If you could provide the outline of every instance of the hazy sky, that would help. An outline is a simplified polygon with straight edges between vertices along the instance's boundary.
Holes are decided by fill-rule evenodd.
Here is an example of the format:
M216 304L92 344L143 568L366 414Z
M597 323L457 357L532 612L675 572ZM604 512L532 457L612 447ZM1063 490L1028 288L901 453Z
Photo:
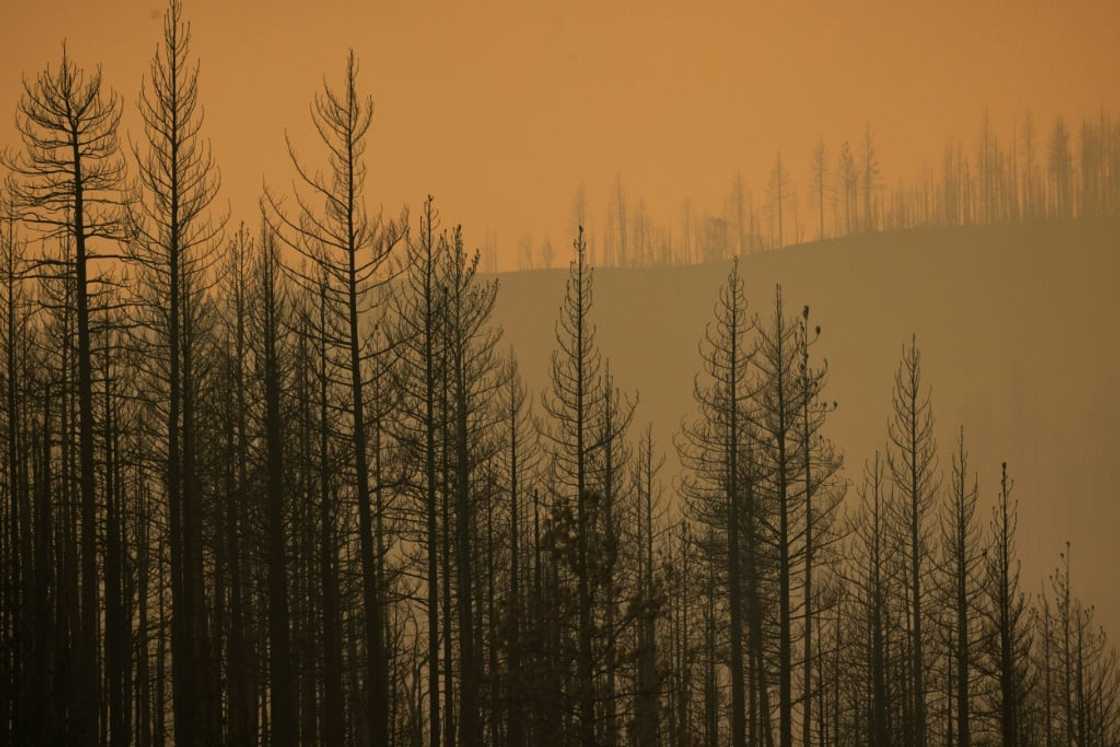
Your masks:
M856 141L869 121L881 145L883 178L889 183L937 163L947 135L973 142L986 106L997 129L1005 133L1030 108L1049 122L1056 112L1075 117L1117 104L1116 53L1120 46L1120 5L1113 0L948 0L920 3L874 0L842 2L584 2L552 3L479 0L466 3L324 0L186 0L185 11L193 26L207 124L235 216L253 219L262 180L286 190L290 177L282 140L285 129L301 144L309 144L307 104L324 76L338 81L348 46L360 54L363 86L376 98L377 111L369 153L371 201L392 210L434 193L447 221L462 222L475 241L492 229L506 257L524 233L565 246L575 188L585 183L594 227L604 212L607 190L617 173L660 219L675 218L686 195L701 209L719 210L736 171L742 170L749 188L759 189L779 148L796 183L805 184L810 147L821 134L832 150L844 139ZM135 97L159 35L160 3L4 0L0 26L0 143L13 144L12 119L21 79L56 61L65 37L80 64L103 63L106 80L126 97L128 127L136 138Z

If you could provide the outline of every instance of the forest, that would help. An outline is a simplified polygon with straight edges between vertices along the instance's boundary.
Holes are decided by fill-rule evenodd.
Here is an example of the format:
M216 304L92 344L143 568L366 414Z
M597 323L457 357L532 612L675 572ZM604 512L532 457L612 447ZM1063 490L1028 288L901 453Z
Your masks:
M434 199L390 215L366 205L374 109L354 51L309 99L317 146L305 153L287 143L293 188L265 184L252 216L239 221L222 208L220 172L206 133L190 25L178 0L170 0L136 104L144 129L127 137L120 124L126 103L93 66L69 55L27 78L14 114L21 145L3 153L0 199L0 568L0 745L325 745L590 745L655 747L775 745L1120 745L1120 662L1091 601L1077 597L1073 547L1055 550L1047 578L1021 578L1015 464L997 464L1002 479L981 489L964 426L950 443L937 443L933 402L916 329L899 354L880 451L856 464L830 438L830 365L815 348L824 331L809 306L745 295L740 255L818 236L964 224L1074 220L1120 213L1120 123L1103 114L1085 119L1076 142L1062 119L1043 137L1030 120L1002 147L986 122L979 154L948 146L941 175L884 191L871 130L831 166L822 140L810 182L814 208L783 235L791 192L779 155L760 209L737 181L723 216L684 217L677 242L630 207L619 179L600 238L580 223L571 236L565 295L539 303L556 320L548 386L531 390L493 315L500 283L461 225L443 219ZM698 341L692 413L663 444L642 424L641 403L597 341L593 265L723 262L727 272ZM670 480L662 469L670 449L682 467Z
M599 242L589 241L590 258L596 266L626 268L687 265L721 260L804 242L920 228L1018 224L1114 216L1120 213L1120 123L1102 108L1097 114L1082 120L1076 140L1064 118L1059 115L1044 132L1030 111L1003 142L985 111L974 155L970 156L961 140L952 139L945 145L940 168L925 168L917 181L886 184L874 129L868 122L856 147L845 140L833 152L822 137L810 150L809 171L800 190L778 152L758 194L751 193L741 173L735 175L720 210L699 211L691 199L684 199L677 222L658 223L642 196L629 194L620 174L610 187ZM516 269L529 270L553 267L558 255L547 235L535 249L533 236L526 235L517 240ZM572 201L571 213L574 225L587 225L591 219L585 188L581 184ZM489 233L484 240L484 270L497 272L496 237Z

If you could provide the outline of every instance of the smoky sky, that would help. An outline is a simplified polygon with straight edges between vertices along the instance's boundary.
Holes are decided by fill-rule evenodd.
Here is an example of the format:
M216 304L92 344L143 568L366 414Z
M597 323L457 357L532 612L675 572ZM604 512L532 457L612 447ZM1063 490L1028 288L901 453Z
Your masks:
M292 177L283 142L285 131L312 164L322 157L309 137L308 103L324 79L338 81L349 46L360 54L362 86L375 97L377 112L368 150L370 203L394 214L402 203L418 205L428 192L440 199L446 221L465 224L469 241L494 233L503 265L509 266L522 236L568 245L574 194L584 184L592 234L603 226L609 188L620 175L634 206L641 201L658 222L672 223L688 197L697 211L719 212L737 172L758 198L779 150L797 188L806 186L811 148L822 136L832 158L843 140L858 143L869 123L880 148L883 185L919 179L927 168L935 170L949 137L974 145L986 110L996 132L1008 139L1029 110L1044 127L1058 114L1078 118L1116 105L1115 52L1120 46L1120 9L1102 0L1003 2L725 2L470 2L188 0L183 6L193 31L206 123L234 215L253 222L263 180L283 191ZM135 97L159 37L162 7L150 3L10 0L0 14L0 99L14 109L23 76L57 61L64 38L80 64L103 65L105 78L127 101L125 126L136 139ZM0 143L15 144L12 118L0 118Z

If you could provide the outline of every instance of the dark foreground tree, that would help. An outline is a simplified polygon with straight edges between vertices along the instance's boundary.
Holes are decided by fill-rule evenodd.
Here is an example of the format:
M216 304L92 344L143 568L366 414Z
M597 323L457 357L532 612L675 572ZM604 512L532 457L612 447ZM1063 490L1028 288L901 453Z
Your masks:
M319 267L327 282L320 287L314 278L296 270L290 273L308 289L321 288L326 295L330 315L341 317L340 335L332 339L344 352L341 369L349 379L353 480L357 496L364 619L368 717L373 743L386 744L389 738L388 655L385 628L385 599L377 581L371 501L364 368L380 351L369 347L363 326L373 304L378 303L377 289L392 277L392 254L404 232L405 222L384 221L380 215L370 216L365 205L366 139L373 117L373 99L358 92L358 61L352 50L347 57L341 90L325 85L311 105L311 119L327 153L326 174L306 168L289 141L288 150L297 176L296 209L290 212L276 194L266 189L265 203L269 222L283 244Z
M903 349L902 358L895 376L891 419L888 425L889 442L888 465L897 494L896 515L900 530L905 534L904 555L907 565L906 597L909 609L908 646L910 657L908 672L910 700L906 722L907 738L918 747L924 747L928 737L926 686L928 666L925 648L924 612L930 592L927 583L930 566L930 517L936 509L936 497L940 487L932 409L928 390L924 391L921 375L921 358L915 338Z
M560 498L573 507L576 520L576 546L575 565L578 585L577 666L576 680L579 720L579 741L586 747L595 745L596 699L593 666L593 623L588 541L591 523L589 461L591 413L597 409L602 398L599 372L600 356L595 343L595 328L590 316L592 303L592 272L587 263L587 247L582 225L573 244L574 258L571 262L564 301L556 330L558 348L552 353L551 390L543 400L544 409L550 418L550 427L543 432L551 446L553 479Z
M700 415L695 423L686 423L678 447L687 472L682 487L693 514L699 521L722 530L726 538L731 700L731 745L742 747L746 744L746 712L744 682L743 641L744 582L742 568L744 553L754 553L756 549L743 542L745 521L743 480L748 421L742 412L750 396L749 366L751 350L749 335L753 327L736 259L716 302L714 323L708 324L700 348L705 376L696 378L693 391ZM755 611L758 599L750 599L748 609Z
M130 211L129 257L139 272L136 301L144 322L146 355L141 358L159 389L158 398L166 403L166 489L172 576L173 618L172 659L176 738L181 745L205 742L207 730L216 727L217 713L210 709L214 700L187 696L215 685L206 681L206 604L204 598L201 509L194 475L184 475L183 466L196 464L195 437L182 431L194 427L194 419L183 421L183 370L193 369L189 346L183 346L185 326L195 335L199 319L184 315L184 294L203 285L200 280L211 270L224 221L211 222L207 216L221 182L208 143L200 137L202 120L198 92L198 65L190 58L191 34L178 0L171 0L163 16L162 36L141 89L139 103L146 141L145 151L134 148L141 190Z
M94 742L98 733L101 674L98 655L99 587L97 552L97 518L91 337L91 301L103 298L96 261L119 256L115 244L123 237L122 224L124 163L118 147L118 128L122 110L120 98L103 84L100 67L90 75L70 57L64 44L58 68L47 67L33 82L25 79L15 121L25 150L6 163L12 173L12 204L22 220L49 238L71 243L74 254L65 261L66 278L72 277L75 287L73 299L77 340L81 579L81 614L72 740L80 744Z

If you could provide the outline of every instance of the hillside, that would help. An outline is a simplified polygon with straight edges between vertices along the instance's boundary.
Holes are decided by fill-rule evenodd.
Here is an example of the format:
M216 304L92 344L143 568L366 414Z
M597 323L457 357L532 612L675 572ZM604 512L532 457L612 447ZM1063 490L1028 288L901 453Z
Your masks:
M1098 608L1109 631L1120 631L1120 586L1116 581L1120 556L1115 535L1120 526L1120 406L1116 325L1120 320L1120 221L1107 221L915 231L817 242L746 257L742 263L749 300L756 312L771 313L777 283L792 314L808 303L823 332L818 351L830 364L829 398L840 403L828 432L844 451L848 480L858 480L864 460L884 444L892 381L902 345L916 332L933 398L942 470L947 473L959 426L965 424L972 464L979 471L982 521L986 524L1002 461L1007 460L1020 504L1019 544L1025 590L1037 594L1042 577L1052 570L1066 539L1071 540L1075 591ZM621 387L640 392L637 424L652 422L661 449L666 452L665 487L669 496L678 467L672 439L683 416L692 412L692 379L699 366L697 345L729 266L723 263L690 268L596 269L594 315L602 354L610 359ZM539 392L546 383L555 320L564 289L565 270L501 274L496 319L505 329L504 345L515 347L528 385Z

